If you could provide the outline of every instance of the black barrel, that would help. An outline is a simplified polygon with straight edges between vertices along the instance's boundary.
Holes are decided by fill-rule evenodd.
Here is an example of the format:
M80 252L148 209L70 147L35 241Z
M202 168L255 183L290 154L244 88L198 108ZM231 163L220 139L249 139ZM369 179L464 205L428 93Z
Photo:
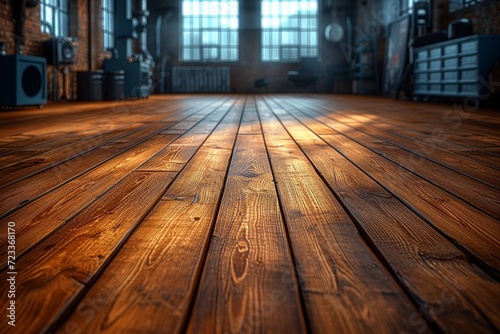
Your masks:
M77 96L78 100L85 101L99 101L103 99L103 71L81 71L77 73Z
M120 100L124 98L125 71L121 70L116 71L105 72L104 87L104 98L107 100Z

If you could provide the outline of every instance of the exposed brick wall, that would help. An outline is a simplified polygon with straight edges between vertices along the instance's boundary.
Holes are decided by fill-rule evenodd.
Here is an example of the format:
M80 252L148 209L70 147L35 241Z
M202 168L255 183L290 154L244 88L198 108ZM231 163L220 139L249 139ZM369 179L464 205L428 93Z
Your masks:
M496 0L485 0L477 4L459 11L453 13L449 13L448 8L448 1L438 1L434 9L435 12L434 17L434 22L435 30L443 30L447 29L449 23L457 19L464 18L470 19L473 24L474 33L479 34L500 34L500 1Z

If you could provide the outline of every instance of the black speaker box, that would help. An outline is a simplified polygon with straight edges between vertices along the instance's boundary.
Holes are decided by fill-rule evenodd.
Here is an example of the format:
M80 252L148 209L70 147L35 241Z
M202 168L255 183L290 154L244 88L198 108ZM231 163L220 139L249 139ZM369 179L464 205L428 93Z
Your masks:
M23 55L0 55L0 88L0 106L19 106L36 105L40 106L46 103L47 99L46 68L46 59L42 57L38 57Z
M57 66L62 65L70 65L76 62L77 45L78 45L76 38L70 37L59 37L44 42L44 49L48 64Z

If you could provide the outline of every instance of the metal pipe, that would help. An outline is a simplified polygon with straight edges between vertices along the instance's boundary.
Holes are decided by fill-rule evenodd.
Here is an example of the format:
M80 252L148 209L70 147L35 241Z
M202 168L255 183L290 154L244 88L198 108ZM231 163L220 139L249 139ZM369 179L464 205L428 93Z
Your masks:
M93 20L93 15L92 0L88 0L87 2L88 8L87 6L88 14L88 65L88 69L90 72L93 68L93 40L92 36Z
M161 57L161 27L163 19L163 17L161 14L157 16L156 25L156 49L156 57L159 58Z
M134 15L138 21L138 32L140 35L139 52L144 56L145 60L151 64L151 68L155 66L154 60L147 47L147 19L149 15L149 11L147 9L147 0L135 0L135 8Z
M161 30L163 22L165 22L169 20L173 15L172 11L168 12L165 18L163 18L163 15L158 15L156 23L156 57L159 58L162 56L161 49L161 40L162 30Z
M25 36L25 24L26 4L26 0L14 1L14 17L15 21L14 26L15 51L16 54L24 54Z

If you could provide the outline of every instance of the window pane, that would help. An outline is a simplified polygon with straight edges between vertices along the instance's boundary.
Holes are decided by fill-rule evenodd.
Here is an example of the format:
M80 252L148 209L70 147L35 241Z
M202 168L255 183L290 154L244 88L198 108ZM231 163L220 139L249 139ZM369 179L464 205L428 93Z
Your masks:
M46 10L46 16L45 18L47 23L54 29L54 22L53 9L51 7L47 7ZM54 34L54 31L53 32Z
M221 60L228 60L229 58L229 49L227 48L221 48Z
M299 60L301 56L312 54L313 56L317 54L318 40L318 0L261 0L261 23L262 33L261 37L262 45L262 60L267 61L292 60ZM273 48L269 49L265 46L273 45Z
M262 35L262 44L265 45L269 45L271 40L270 37L270 32L266 31L264 31Z
M104 50L114 47L114 9L113 0L102 0L101 4L102 8L102 13L103 27L102 25L104 36Z
M60 7L61 11L63 11L67 12L68 10L68 1L66 0L61 0L60 3Z
M68 16L66 15L61 15L61 35L64 36L68 36L69 34L69 27Z
M187 16L192 15L192 2L184 1L182 4L182 12L184 16Z
M266 61L270 60L270 49L268 48L263 48L262 51L262 60Z
M192 44L191 42L191 38L192 34L189 32L184 32L183 35L183 39L182 41L185 46L188 46Z
M184 48L183 51L183 60L191 60L191 56L190 49L186 48Z
M198 61L202 60L221 61L237 61L238 54L237 50L239 42L238 38L239 16L239 1L215 0L182 0L182 36L183 40L182 44L182 48L191 48L191 53L188 57L182 56L184 61Z
M68 0L42 0L40 3L41 31L51 34L56 37L61 36L68 36L69 32L69 4Z
M230 58L229 60L233 61L237 61L238 59L238 49L234 48L229 49L231 50Z
M209 47L205 47L207 48L203 48L203 59L210 60L214 59L218 59L218 50L217 48Z
M114 12L110 12L109 15L109 27L108 25L107 29L112 35L114 35Z
M59 15L55 14L53 20L54 24L53 25L55 29L54 28L54 32L55 36L61 36L61 30L60 19Z
M239 45L238 44L238 32L236 31L231 31L230 34L230 45L235 46Z
M314 30L314 32L310 32L309 35L309 41L310 45L315 46L317 45L317 34Z
M201 25L200 18L196 17L192 18L192 28L195 29L199 29Z
M191 36L193 45L199 46L201 44L200 37L200 33L198 32L194 32L190 34L192 35Z
M280 59L279 54L279 50L278 48L275 48L271 49L271 60L278 60Z
M193 61L197 61L201 60L200 49L198 48L192 50L192 59Z

